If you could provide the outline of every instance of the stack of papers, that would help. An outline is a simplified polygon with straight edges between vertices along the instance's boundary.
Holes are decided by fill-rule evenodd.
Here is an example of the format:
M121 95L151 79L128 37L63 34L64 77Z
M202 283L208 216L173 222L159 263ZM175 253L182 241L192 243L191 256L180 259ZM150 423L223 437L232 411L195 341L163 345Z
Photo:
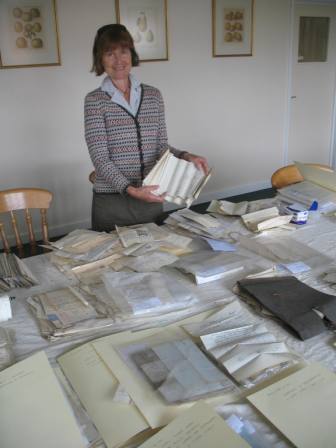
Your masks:
M221 253L205 250L204 251L200 251L181 257L173 266L178 269L187 274L191 274L195 280L197 284L203 284L223 278L233 273L244 269L244 264L247 260L247 258L232 252Z
M222 200L212 200L207 210L207 211L211 213L216 213L231 216L241 216L247 213L249 206L249 202L245 201L237 203L233 203L228 201Z
M143 181L143 186L157 185L160 187L152 193L158 195L165 194L165 200L180 205L190 206L194 200L198 197L202 189L210 177L210 172L205 176L203 172L196 168L194 164L185 160L175 157L168 149Z
M79 322L98 317L98 315L95 309L87 300L87 296L84 296L84 293L73 287L70 287L44 293L27 299L32 311L35 315L40 323L41 328L47 329L51 333L57 329L64 329L70 327Z
M259 232L276 227L280 227L287 224L291 221L293 215L280 216L279 211L277 207L273 207L266 209L242 215L242 219L246 227L250 230L254 232Z
M85 262L91 262L105 257L116 251L116 249L120 249L120 244L119 239L116 234L109 234L102 232L97 232L89 230L78 229L71 232L66 236L51 244L50 246L56 256L78 260Z
M228 231L228 227L225 225L217 218L208 214L200 214L188 209L183 209L175 212L169 215L165 222L168 225L173 228L179 228L200 236L216 239L222 239L227 235Z
M0 291L7 291L14 288L27 288L38 284L36 279L28 268L23 261L19 259L16 255L12 254L2 253L0 256Z
M205 348L228 372L234 379L246 387L250 387L263 381L278 372L296 363L299 357L290 351L286 344L276 340L275 336L269 332L264 324L258 323L245 312L241 308L238 302L233 302L217 313L199 324L191 324L183 327L194 336L199 336Z
M137 375L150 384L154 392L159 393L166 402L170 404L194 400L220 392L225 390L232 389L232 382L213 364L207 358L195 344L188 338L181 339L157 343L152 338L143 340L139 343L123 346L118 348L118 352L129 368Z
M157 272L145 273L111 272L103 273L103 278L106 294L101 295L100 299L114 308L116 314L125 318L163 314L189 307L198 302L196 298L180 281L165 274Z
M280 264L286 268L291 268L291 264L302 262L310 269L318 267L328 266L332 262L331 258L304 244L288 236L282 235L275 235L259 234L261 235L240 236L239 243L241 246L263 257Z
M317 201L320 212L327 212L336 209L336 192L330 190L314 183L305 180L305 181L284 187L277 191L277 197L281 200L286 203L299 203L309 208L314 201Z
M189 389L199 381L208 384L216 379L217 371L210 378L202 354L199 362L200 351L196 347L182 344L179 348L180 357L185 358L189 364L189 369L174 369L174 363L176 352L172 345L173 341L182 341L189 338L185 332L174 325L165 330L155 329L133 332L124 332L91 341L62 355L57 360L70 383L105 442L108 448L115 448L123 445L129 440L135 443L134 436L143 437L141 444L150 433L151 429L159 428L169 423L176 417L192 406L190 402L174 404L168 403L159 392L154 389L149 380L129 366L120 353L126 350L126 357L133 354L126 347L136 347L137 351L145 348L149 343L151 347L160 346L158 353L169 368L174 370L174 383L184 383ZM224 392L214 398L206 398L207 403L216 405L231 401L237 391L236 386L220 372L220 381L224 381L227 386ZM155 363L145 367L145 359L135 359L148 372L156 372L159 376L160 370L155 368ZM204 313L183 321L183 323L201 321L209 313ZM173 359L169 358L171 354L170 347L174 350ZM165 349L169 356L162 356ZM211 367L209 374L214 366L210 363ZM191 377L190 372L196 372ZM155 382L158 377L152 377Z

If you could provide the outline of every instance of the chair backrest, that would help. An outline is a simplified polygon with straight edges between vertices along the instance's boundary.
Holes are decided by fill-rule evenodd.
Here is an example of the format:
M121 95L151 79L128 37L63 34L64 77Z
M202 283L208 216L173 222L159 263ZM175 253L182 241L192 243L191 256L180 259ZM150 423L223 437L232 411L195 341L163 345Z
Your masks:
M278 189L285 187L285 186L300 182L304 180L295 164L291 165L285 166L279 169L274 172L271 178L271 183L273 188ZM312 163L308 163L304 165L315 167L327 171L333 171L332 168L326 165Z
M48 241L48 225L47 223L46 212L50 205L53 196L51 192L47 190L35 188L23 188L19 189L12 189L0 191L0 213L9 213L11 220L18 249L20 253L23 247L22 240L18 227L16 216L14 211L20 210L24 210L25 216L25 220L27 225L30 244L36 246L35 234L34 234L31 214L29 209L40 209L41 217L41 224L43 240L46 244ZM2 240L4 251L9 252L10 248L3 224L0 220L0 235Z
M92 171L89 175L89 181L93 184L95 183L96 175L95 171Z

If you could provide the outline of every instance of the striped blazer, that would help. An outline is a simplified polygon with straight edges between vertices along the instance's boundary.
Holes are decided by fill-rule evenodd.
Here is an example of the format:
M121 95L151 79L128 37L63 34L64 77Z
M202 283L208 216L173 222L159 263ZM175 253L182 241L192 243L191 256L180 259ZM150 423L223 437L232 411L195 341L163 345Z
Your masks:
M136 187L141 186L143 180L163 152L168 146L163 99L159 90L148 85L142 84L141 99L137 114L134 116L121 106L112 102L109 94L98 88L88 94L85 99L84 115L85 119L85 136L90 156L96 171L96 179L93 190L98 193L123 193L128 186L132 185ZM176 156L180 156L182 152L169 146L169 148Z

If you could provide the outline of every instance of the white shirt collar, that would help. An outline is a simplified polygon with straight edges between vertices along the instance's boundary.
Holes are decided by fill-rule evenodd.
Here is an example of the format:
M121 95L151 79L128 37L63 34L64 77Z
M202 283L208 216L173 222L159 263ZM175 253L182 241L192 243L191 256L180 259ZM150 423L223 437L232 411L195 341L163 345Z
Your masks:
M140 104L141 96L141 83L130 73L129 78L131 84L130 97L130 103L127 102L123 95L114 85L110 77L106 76L102 82L101 87L102 90L110 95L111 101L121 106L134 116L136 116Z
M101 85L101 89L112 97L113 97L113 95L117 93L120 94L120 92L115 86L112 82L110 77L106 76L103 80ZM134 75L130 74L129 73L129 78L131 85L131 91L132 89L136 90L140 88L141 84Z

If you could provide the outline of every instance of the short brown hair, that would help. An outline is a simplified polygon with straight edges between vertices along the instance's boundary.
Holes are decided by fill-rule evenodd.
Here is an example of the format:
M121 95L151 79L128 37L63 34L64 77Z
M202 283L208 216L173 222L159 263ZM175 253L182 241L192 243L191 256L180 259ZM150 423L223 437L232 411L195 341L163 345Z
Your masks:
M131 52L132 66L139 66L139 57L135 49L133 38L125 26L120 24L109 24L103 26L97 30L92 51L93 55L93 62L91 72L95 72L98 77L100 75L105 72L102 63L102 57L105 52L114 47L120 46L125 48L129 48Z

